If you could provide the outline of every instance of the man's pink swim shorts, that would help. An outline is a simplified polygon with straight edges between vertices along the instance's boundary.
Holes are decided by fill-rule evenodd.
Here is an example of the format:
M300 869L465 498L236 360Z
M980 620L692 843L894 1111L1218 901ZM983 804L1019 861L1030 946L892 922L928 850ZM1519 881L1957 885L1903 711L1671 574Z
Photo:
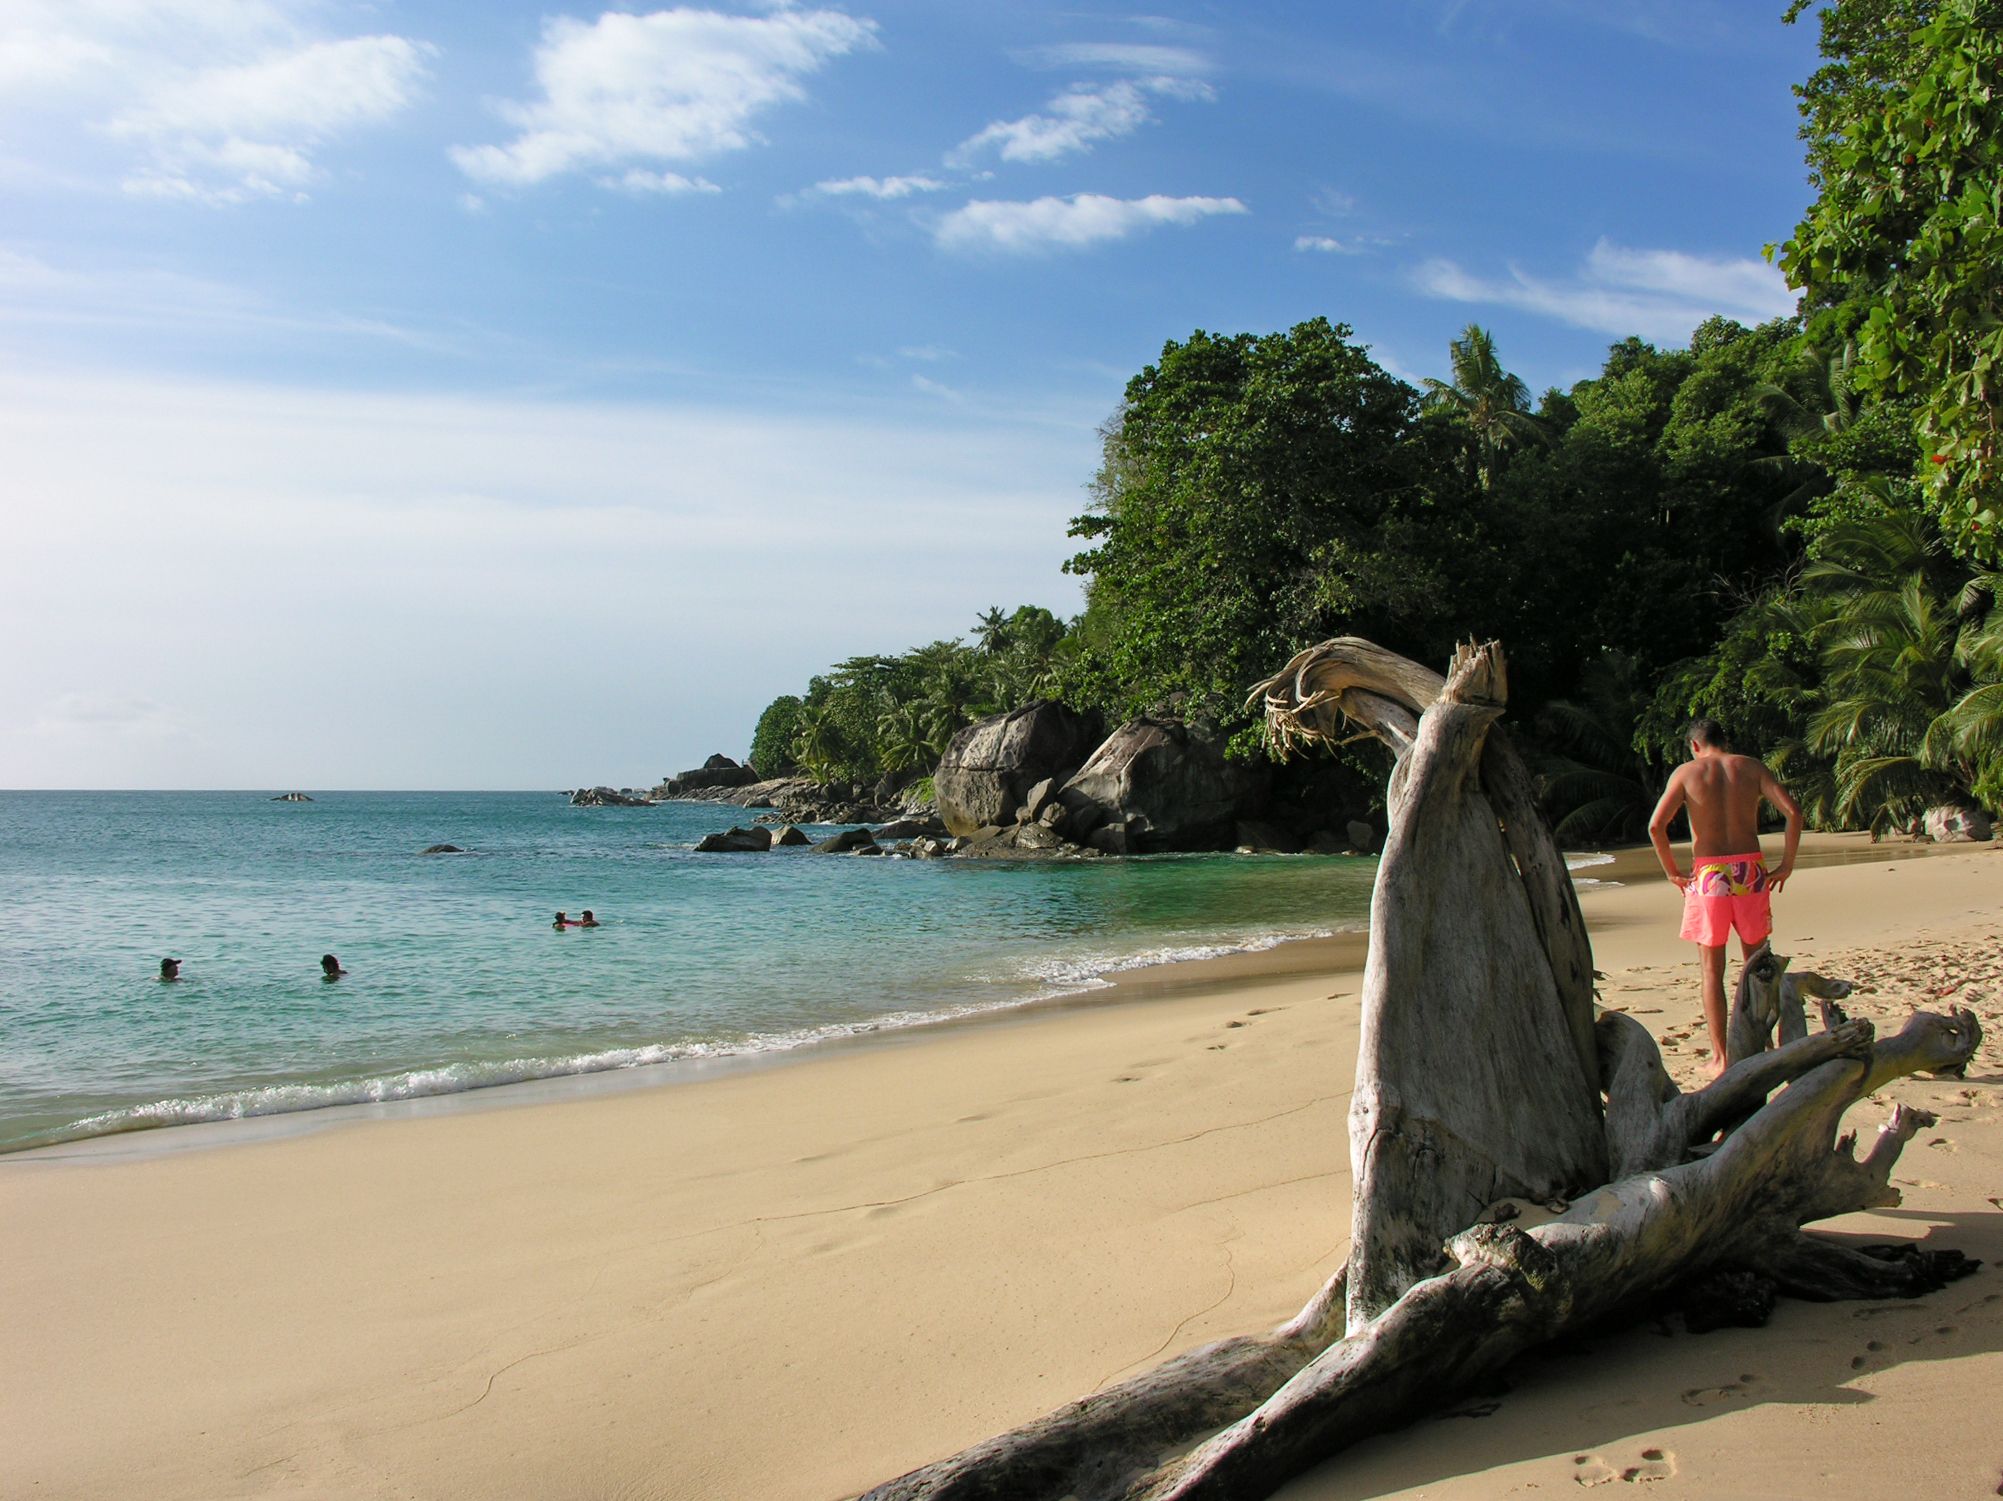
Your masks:
M1696 862L1692 880L1686 891L1681 937L1707 947L1723 947L1734 929L1748 948L1767 938L1772 932L1768 875L1760 853L1702 858Z

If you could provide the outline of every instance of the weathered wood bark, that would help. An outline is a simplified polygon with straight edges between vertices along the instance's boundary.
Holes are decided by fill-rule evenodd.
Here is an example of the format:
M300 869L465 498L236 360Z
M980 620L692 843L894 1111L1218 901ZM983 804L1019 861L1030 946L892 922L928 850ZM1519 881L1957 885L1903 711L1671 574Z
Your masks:
M1463 648L1445 680L1428 681L1431 701L1398 702L1416 686L1412 673L1386 670L1382 653L1362 642L1334 641L1298 658L1259 695L1295 739L1332 737L1331 707L1380 735L1399 752L1389 789L1389 828L1371 908L1371 942L1364 973L1360 1056L1350 1121L1354 1195L1348 1303L1349 1328L1358 1329L1443 1264L1443 1245L1487 1204L1503 1198L1563 1199L1607 1179L1594 1056L1573 1041L1571 1017L1590 1012L1591 962L1562 858L1529 796L1527 774L1509 802L1508 834L1492 796L1522 768L1494 728L1507 693L1500 648ZM1553 928L1564 944L1555 960L1544 934ZM1534 890L1553 921L1539 923Z
M1888 1177L1904 1143L1933 1117L1896 1109L1863 1159L1837 1130L1846 1108L1897 1076L1963 1067L1982 1035L1971 1013L1919 1014L1887 1040L1829 1006L1848 986L1807 975L1789 988L1786 959L1763 950L1740 981L1745 1054L1702 1091L1679 1093L1645 1027L1615 1012L1592 1020L1590 952L1561 858L1531 800L1529 779L1495 723L1504 695L1500 652L1464 649L1447 679L1347 638L1306 652L1263 689L1276 739L1330 738L1344 715L1392 746L1391 831L1377 877L1352 1149L1358 1192L1352 1264L1280 1330L1209 1346L869 1492L870 1500L1251 1501L1351 1442L1436 1408L1532 1345L1720 1273L1812 1298L1913 1296L1970 1267L1948 1253L1842 1245L1801 1229L1818 1218L1898 1202ZM1802 992L1825 998L1823 1031L1796 1024ZM1522 1199L1546 1200L1555 1217L1533 1224Z

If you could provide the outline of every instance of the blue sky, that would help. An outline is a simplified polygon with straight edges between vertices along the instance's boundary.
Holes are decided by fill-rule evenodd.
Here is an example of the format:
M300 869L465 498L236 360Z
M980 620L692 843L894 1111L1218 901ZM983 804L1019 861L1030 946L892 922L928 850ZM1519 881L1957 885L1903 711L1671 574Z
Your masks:
M0 469L9 544L0 550L1 687L0 786L499 787L639 782L745 746L759 708L836 659L963 634L987 604L1078 607L1064 523L1083 507L1103 423L1130 375L1191 329L1270 330L1326 314L1407 379L1445 372L1447 341L1478 320L1533 390L1594 374L1608 343L1632 332L1669 347L1712 312L1758 322L1793 305L1759 248L1787 235L1807 200L1790 85L1813 68L1813 25L1782 27L1777 3L1482 0L1102 7L933 3L617 8L347 0L10 0L0 11Z

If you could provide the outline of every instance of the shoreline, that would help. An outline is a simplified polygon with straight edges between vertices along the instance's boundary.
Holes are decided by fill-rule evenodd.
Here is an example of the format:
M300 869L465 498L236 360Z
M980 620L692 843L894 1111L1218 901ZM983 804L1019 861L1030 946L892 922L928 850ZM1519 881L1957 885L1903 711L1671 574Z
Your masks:
M125 1160L281 1139L363 1123L420 1119L435 1113L510 1109L631 1091L700 1084L718 1078L808 1064L857 1048L914 1046L961 1029L1020 1024L1084 1008L1120 1005L1218 984L1269 983L1292 977L1361 974L1368 934L1361 928L1308 937L1275 937L1219 954L1156 961L1106 971L1063 991L889 1025L859 1024L854 1031L790 1045L562 1072L381 1100L358 1100L159 1125L138 1125L0 1153L0 1168L19 1160ZM1971 847L1871 841L1863 834L1805 834L1798 868L1928 857ZM1573 853L1606 857L1575 869L1590 872L1582 903L1605 891L1664 880L1651 847L1642 845ZM1674 846L1687 863L1688 844Z
M626 1090L497 1110L443 1112L141 1159L0 1161L0 1254L13 1293L0 1328L0 1408L16 1418L5 1464L14 1488L46 1497L483 1497L645 1496L820 1501L859 1490L1203 1342L1288 1318L1343 1258L1347 1240L1347 1105L1358 1035L1355 971L1319 972L1308 944L1274 962L1304 973L1156 973L1125 987L1135 1005L1094 1000L1009 1026L963 1027L912 1046L847 1048L811 1069L742 1071L685 1089ZM1694 1497L1975 1493L1995 1486L1990 1439L1965 1431L1966 1393L2003 1381L2003 1214L1986 1201L2003 1179L2003 862L1990 847L1812 867L1777 903L1785 952L1861 982L1858 1009L1887 1021L1959 976L1990 1032L1967 1080L1903 1080L1884 1096L1936 1111L1941 1123L1907 1148L1903 1208L1838 1221L1840 1232L1951 1245L1992 1264L1936 1297L1885 1307L1784 1303L1771 1327L1692 1338L1639 1327L1523 1363L1510 1390L1441 1423L1371 1441L1282 1492L1291 1501L1421 1494L1460 1501L1567 1486L1601 1464L1613 1479L1654 1450ZM1702 1068L1694 963L1659 881L1596 890L1587 909L1607 1002L1648 1020L1682 1079Z

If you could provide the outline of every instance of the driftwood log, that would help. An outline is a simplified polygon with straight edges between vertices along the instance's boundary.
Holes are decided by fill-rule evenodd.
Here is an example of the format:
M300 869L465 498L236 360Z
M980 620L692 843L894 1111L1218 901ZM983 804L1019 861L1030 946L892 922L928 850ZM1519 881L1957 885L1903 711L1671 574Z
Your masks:
M1949 1252L1853 1247L1802 1229L1817 1219L1899 1201L1888 1175L1905 1141L1933 1120L1923 1111L1895 1108L1862 1158L1839 1124L1850 1106L1895 1077L1963 1066L1981 1038L1973 1013L1919 1014L1888 1040L1832 1009L1843 984L1787 974L1785 958L1757 950L1739 984L1729 1068L1703 1090L1679 1092L1646 1028L1623 1014L1594 1012L1590 948L1568 874L1500 719L1506 696L1505 660L1497 645L1462 648L1444 678L1359 639L1342 637L1302 653L1255 693L1279 746L1335 740L1353 726L1391 747L1390 830L1377 876L1350 1136L1355 1195L1351 1260L1292 1321L1268 1333L1220 1341L868 1492L870 1501L1153 1501L1260 1497L1351 1443L1419 1416L1485 1380L1516 1355L1567 1330L1660 1303L1681 1288L1723 1280L1760 1305L1777 1291L1814 1299L1919 1295L1972 1266ZM1801 994L1824 1001L1824 1028L1807 1032Z

